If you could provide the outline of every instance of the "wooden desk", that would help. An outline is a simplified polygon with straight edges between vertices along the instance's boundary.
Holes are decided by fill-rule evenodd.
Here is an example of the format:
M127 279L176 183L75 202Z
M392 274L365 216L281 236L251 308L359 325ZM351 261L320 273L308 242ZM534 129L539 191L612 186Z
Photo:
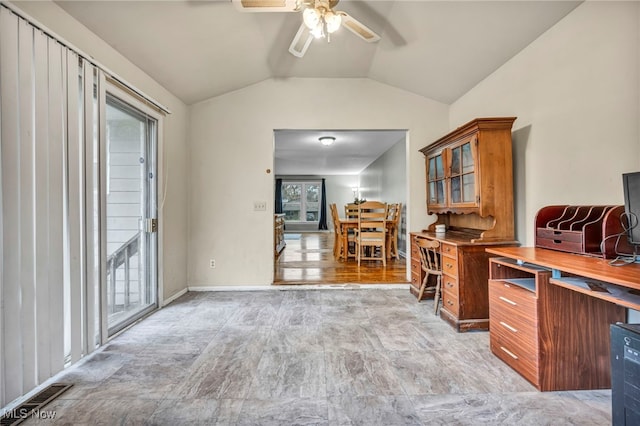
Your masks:
M443 274L442 285L442 308L440 312L441 318L447 322L459 332L474 330L487 330L489 326L488 275L488 260L491 256L485 249L490 247L513 246L519 244L515 241L502 241L475 243L480 233L457 231L453 230L442 234L431 232L421 232L411 233L411 281L410 292L417 297L424 275L420 265L417 240L422 238L439 241L441 245L440 249ZM423 298L433 298L433 293L423 295Z
M617 267L611 266L604 259L538 248L503 247L486 249L490 253L499 257L490 258L489 275L490 341L492 352L542 391L590 389L608 389L611 383L609 333L609 324L626 321L626 308L640 309L640 263Z

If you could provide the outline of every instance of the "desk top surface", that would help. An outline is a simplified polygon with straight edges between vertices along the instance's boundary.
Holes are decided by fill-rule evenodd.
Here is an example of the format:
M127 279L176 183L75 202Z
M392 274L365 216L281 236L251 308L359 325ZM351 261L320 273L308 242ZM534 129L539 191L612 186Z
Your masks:
M502 246L509 245L511 246L520 244L516 241L499 240L495 241L487 241L475 242L480 236L480 232L472 233L474 232L454 231L448 230L443 233L438 233L429 231L411 232L411 235L434 240L459 246Z
M490 253L518 260L580 276L612 283L640 290L640 263L629 264L622 266L611 266L608 260L600 258L540 248L530 247L497 247L485 249Z

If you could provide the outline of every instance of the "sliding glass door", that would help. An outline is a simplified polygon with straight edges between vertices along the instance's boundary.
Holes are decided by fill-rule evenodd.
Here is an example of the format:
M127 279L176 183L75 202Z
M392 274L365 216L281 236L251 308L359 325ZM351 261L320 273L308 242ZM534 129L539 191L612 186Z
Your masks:
M157 120L139 109L108 92L106 96L106 125L103 151L105 158L106 206L106 276L102 293L106 300L106 315L108 335L115 333L155 308L157 304L157 215L156 151L158 126Z

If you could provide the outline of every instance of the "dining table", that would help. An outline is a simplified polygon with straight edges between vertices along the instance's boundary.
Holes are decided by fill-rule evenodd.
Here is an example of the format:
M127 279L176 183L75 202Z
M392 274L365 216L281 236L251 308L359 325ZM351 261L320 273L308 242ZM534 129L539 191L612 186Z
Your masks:
M348 234L349 230L357 229L359 226L359 220L356 218L339 218L339 226L341 227L342 243L343 250L341 256L341 260L348 260ZM386 221L386 228L388 233L394 224L392 221ZM386 249L388 259L390 256L388 248Z

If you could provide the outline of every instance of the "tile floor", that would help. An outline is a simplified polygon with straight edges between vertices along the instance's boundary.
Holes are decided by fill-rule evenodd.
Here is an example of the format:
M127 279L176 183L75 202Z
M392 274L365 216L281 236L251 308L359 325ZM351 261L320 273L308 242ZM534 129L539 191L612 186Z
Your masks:
M120 425L520 425L609 425L611 421L610 390L540 393L488 351L488 332L457 333L432 312L432 302L417 303L407 290L333 289L329 290L282 290L278 291L189 293L115 338L101 350L65 373L62 380L75 383L73 388L43 409L56 412L55 421L30 419L26 424Z

